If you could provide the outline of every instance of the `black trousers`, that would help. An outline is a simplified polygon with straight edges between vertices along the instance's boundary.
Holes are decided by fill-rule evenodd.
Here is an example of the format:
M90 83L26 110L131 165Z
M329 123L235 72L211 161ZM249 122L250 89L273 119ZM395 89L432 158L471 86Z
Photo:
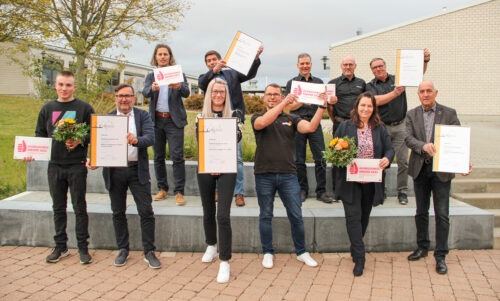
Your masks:
M343 205L345 214L347 230L351 245L350 247L351 255L354 260L363 259L365 258L365 248L363 238L368 227L369 219L373 204L374 191L374 183L369 183L365 184L355 183L354 188L353 201L350 203L343 201Z
M155 250L154 239L155 241L155 219L152 207L151 186L149 182L146 184L140 184L138 177L138 165L119 168L110 168L110 172L111 186L109 191L109 195L111 200L111 208L113 212L113 222L117 244L119 249L125 249L129 250L129 234L126 213L127 203L126 205L127 191L129 187L136 204L138 213L140 217L140 222L142 241L144 253Z
M414 188L417 206L415 219L417 231L417 243L419 248L428 250L430 246L429 231L429 219L430 197L432 192L435 217L435 230L436 244L434 254L435 258L444 258L448 253L449 217L449 198L451 185L451 181L441 182L434 171L432 173L432 164L424 164L417 178L414 179Z
M84 164L61 165L57 164L49 163L47 172L48 176L49 191L53 202L53 208L55 232L54 240L58 249L66 249L68 237L66 232L67 222L67 194L69 189L73 208L75 215L75 229L78 248L81 250L87 250L89 234L88 229L88 218L86 202L86 191L87 169Z
M234 189L236 181L236 173L222 174L215 176L208 174L202 174L198 173L198 183L203 209L203 220L206 242L209 246L217 243L217 231L219 238L219 256L220 260L227 261L231 259L232 255L232 233L230 217L230 212ZM218 201L215 203L215 197L216 185L218 194Z

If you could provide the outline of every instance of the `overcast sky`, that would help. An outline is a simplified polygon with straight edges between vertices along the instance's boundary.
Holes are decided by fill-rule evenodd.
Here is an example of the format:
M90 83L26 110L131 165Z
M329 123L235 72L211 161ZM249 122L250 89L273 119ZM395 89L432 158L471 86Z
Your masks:
M217 50L224 56L235 34L239 30L263 42L264 51L261 56L262 64L257 75L258 85L262 87L267 82L274 82L283 85L291 78L299 74L296 67L297 55L302 52L311 54L313 65L312 74L325 80L329 77L328 70L323 70L321 57L329 54L329 45L355 37L358 28L365 34L431 16L444 11L450 11L470 5L485 2L481 0L424 0L414 1L392 0L356 0L346 1L324 0L289 0L283 1L261 0L244 1L232 0L191 0L192 6L178 26L178 30L171 33L166 43L171 47L177 62L186 74L197 76L207 71L204 61L204 53L211 49ZM155 43L138 42L125 53L125 58L130 62L149 65Z

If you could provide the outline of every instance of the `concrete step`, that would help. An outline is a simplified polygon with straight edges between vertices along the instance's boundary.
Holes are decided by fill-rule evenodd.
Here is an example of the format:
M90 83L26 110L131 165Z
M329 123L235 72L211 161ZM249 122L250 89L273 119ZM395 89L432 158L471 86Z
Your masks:
M493 214L494 216L494 226L496 227L500 227L500 209L484 209L487 211Z
M500 178L476 178L458 177L452 181L452 192L455 193L500 193Z
M476 207L484 209L500 209L500 193L452 193L452 197Z
M496 249L500 249L500 227L495 227L494 230L494 237L493 248Z
M472 173L465 177L458 175L457 175L456 179L467 178L500 178L500 170L498 167L482 166L474 166L473 164L473 168Z

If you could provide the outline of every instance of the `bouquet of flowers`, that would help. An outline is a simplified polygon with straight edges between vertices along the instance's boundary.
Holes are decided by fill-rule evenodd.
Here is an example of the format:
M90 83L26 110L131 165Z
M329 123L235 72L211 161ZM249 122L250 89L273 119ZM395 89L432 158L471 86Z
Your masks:
M89 126L85 123L78 123L77 125L76 120L71 118L68 118L59 120L57 124L53 133L53 137L56 141L65 142L69 139L70 140L77 140L81 142L85 139L89 132Z
M354 138L351 138L346 136L341 138L337 137L333 138L330 142L329 145L325 151L323 151L323 156L326 162L331 163L337 167L345 167L351 163L356 156L358 151Z

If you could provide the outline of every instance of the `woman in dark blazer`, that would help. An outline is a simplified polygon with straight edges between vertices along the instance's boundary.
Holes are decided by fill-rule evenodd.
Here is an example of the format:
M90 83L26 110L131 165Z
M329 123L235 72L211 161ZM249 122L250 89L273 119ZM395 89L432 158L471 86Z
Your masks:
M350 249L353 260L355 264L353 271L354 276L361 276L363 272L365 263L365 250L363 238L367 228L372 207L382 204L384 199L383 192L384 190L383 183L370 183L346 182L346 167L340 168L336 180L336 194L342 200L345 213L347 230L351 244ZM358 97L351 112L351 119L341 123L335 134L336 137L342 137L346 136L354 138L356 144L358 148L357 158L365 158L380 159L379 166L382 169L388 168L394 157L394 150L392 146L390 137L377 112L376 100L374 96L368 92L364 92Z

